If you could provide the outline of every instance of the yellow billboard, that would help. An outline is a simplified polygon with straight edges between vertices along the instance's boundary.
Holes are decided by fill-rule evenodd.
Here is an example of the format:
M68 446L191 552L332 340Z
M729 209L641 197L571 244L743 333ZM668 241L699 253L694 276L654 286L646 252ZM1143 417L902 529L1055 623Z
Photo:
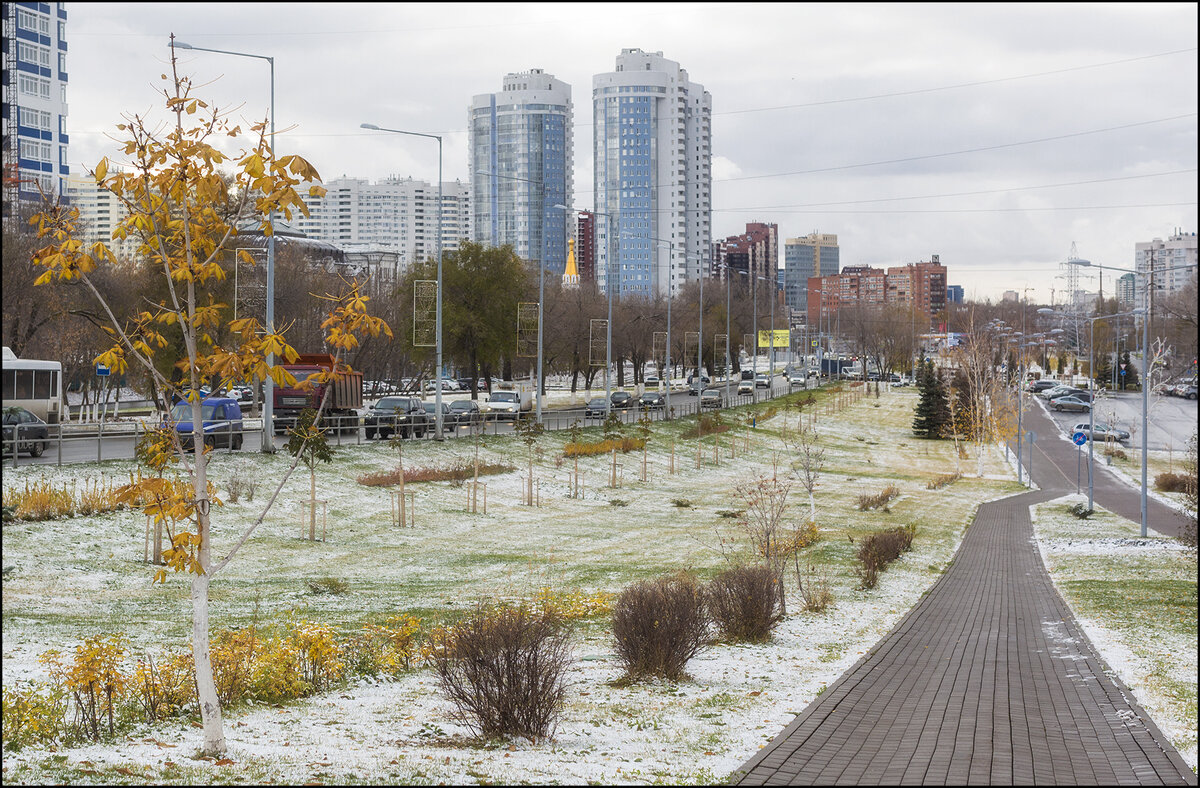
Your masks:
M758 332L758 344L760 348L769 348L773 345L774 349L790 347L790 330L762 330ZM774 336L773 341L771 336L773 332Z

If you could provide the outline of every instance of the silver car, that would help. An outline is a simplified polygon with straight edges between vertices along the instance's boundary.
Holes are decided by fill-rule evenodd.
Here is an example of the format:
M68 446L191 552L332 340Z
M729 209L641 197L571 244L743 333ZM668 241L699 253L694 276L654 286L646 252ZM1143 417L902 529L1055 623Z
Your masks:
M1086 422L1074 425L1072 430L1072 434L1081 432L1089 437L1102 440L1111 439L1120 442L1124 442L1130 439L1131 435L1128 431L1117 428L1107 424L1098 422L1093 425Z

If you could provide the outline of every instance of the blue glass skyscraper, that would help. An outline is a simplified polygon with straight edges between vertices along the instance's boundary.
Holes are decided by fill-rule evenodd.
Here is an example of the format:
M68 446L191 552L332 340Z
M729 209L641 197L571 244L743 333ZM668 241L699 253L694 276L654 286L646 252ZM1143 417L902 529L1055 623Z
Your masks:
M505 75L501 93L476 95L470 108L469 137L472 223L471 232L474 241L496 245L511 244L519 257L530 262L545 261L546 270L561 275L565 267L569 221L574 218L554 205L573 205L573 141L571 91L570 86L539 69Z

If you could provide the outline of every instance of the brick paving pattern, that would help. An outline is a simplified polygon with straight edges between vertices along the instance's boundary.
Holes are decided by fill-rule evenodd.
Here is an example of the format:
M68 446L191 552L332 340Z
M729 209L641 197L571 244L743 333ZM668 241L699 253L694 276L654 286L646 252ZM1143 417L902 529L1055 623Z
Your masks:
M1040 558L1027 507L1062 496L1068 490L1054 457L1070 458L1070 492L1074 492L1074 447L1047 444L1034 478L1048 488L981 505L948 571L886 637L810 705L786 729L733 776L743 785L865 784L997 784L1196 785L1196 776L1115 676L1110 674L1057 592Z

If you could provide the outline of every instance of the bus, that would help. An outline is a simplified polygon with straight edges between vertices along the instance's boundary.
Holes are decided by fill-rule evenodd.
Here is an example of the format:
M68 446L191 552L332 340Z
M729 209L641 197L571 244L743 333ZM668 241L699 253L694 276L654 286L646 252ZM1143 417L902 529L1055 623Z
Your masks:
M49 424L57 424L64 409L62 405L62 363L55 361L20 359L5 345L2 352L0 384L0 399L4 408L16 406L25 408Z

